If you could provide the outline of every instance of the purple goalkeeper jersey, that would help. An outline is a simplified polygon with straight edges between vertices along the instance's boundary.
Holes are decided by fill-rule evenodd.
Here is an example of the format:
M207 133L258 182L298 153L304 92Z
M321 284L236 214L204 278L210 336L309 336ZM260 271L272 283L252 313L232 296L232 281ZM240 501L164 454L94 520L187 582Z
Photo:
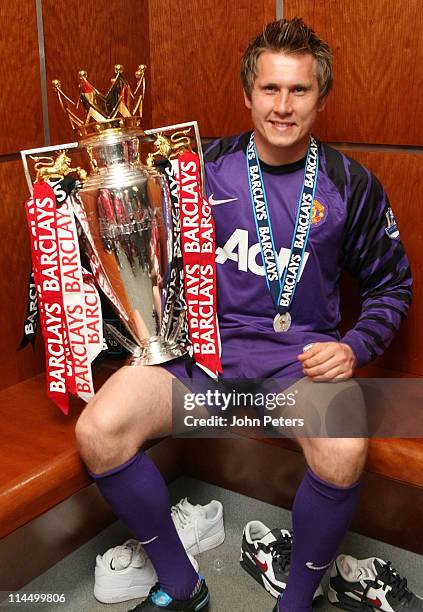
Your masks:
M349 345L356 356L358 367L366 364L387 348L407 311L411 300L411 274L388 198L378 180L363 166L327 145L319 143L319 168L308 240L294 297L289 310L293 322L287 332L275 332L273 325L276 310L267 286L250 194L246 160L246 150L251 132L236 136L217 140L205 147L206 194L211 204L216 228L216 258L219 324L222 343L223 376L227 378L249 378L301 374L302 367L296 358L305 345L314 342L339 340ZM261 167L275 247L281 276L288 262L304 172L305 158L295 163L282 166L269 166L261 161ZM363 301L361 313L356 325L341 338L337 329L340 321L339 277L343 269L349 270L358 280ZM180 377L184 373L179 364L169 364L168 369Z

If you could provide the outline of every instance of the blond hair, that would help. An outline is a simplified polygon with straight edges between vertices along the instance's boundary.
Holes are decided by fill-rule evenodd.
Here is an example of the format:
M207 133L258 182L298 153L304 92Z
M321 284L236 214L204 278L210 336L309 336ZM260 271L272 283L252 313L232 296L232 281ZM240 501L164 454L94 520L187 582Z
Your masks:
M291 20L283 19L275 21L266 25L261 34L251 41L244 53L241 64L241 81L246 94L250 99L258 69L258 59L264 51L279 52L299 55L310 54L316 59L316 76L319 88L319 96L322 101L328 94L332 87L333 80L332 63L332 55L329 45L317 36L311 28L305 24L301 18L295 18Z

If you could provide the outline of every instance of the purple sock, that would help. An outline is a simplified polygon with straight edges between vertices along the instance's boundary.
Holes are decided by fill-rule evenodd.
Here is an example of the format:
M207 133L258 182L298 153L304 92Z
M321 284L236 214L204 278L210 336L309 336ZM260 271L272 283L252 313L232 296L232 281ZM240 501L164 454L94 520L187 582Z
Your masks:
M152 460L142 451L125 463L101 474L90 473L95 480L103 496L113 509L116 514L142 543L156 570L161 588L175 599L189 599L195 588L199 578L188 557L171 518L169 491L162 476Z
M358 482L347 488L342 488L322 480L308 469L297 491L292 510L294 538L293 543L291 565L286 589L279 602L279 611L311 612L313 596L321 580L331 563L339 545L350 524L359 497L360 483Z

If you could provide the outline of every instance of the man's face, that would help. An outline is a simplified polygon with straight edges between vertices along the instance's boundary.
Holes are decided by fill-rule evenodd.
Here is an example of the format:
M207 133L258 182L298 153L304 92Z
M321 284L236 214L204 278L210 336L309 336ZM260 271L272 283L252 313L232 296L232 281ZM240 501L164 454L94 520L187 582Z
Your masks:
M315 60L311 54L297 55L290 55L280 52L264 51L258 59L258 70L250 98L244 93L246 107L250 109L255 131L255 139L259 156L263 161L273 165L293 162L304 156L309 142L309 137L318 111L323 110L324 102L320 101L318 83L315 71Z

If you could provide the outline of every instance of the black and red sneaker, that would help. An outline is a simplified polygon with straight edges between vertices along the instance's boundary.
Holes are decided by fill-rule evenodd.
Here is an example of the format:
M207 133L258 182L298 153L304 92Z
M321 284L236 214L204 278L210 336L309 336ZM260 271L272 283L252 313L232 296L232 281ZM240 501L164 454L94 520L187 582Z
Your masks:
M162 611L183 612L206 612L209 608L209 593L204 578L201 578L201 583L200 587L190 599L186 600L178 600L173 598L159 587L161 586L158 583L151 589L148 597L134 608L128 612L142 611L143 612L158 612Z
M341 554L336 559L331 569L328 599L333 605L345 610L369 612L377 611L390 612L423 612L423 599L415 595L408 587L406 578L402 578L392 566L391 563L375 557L360 560L348 555Z
M287 530L275 528L271 530L260 521L255 520L248 522L244 529L241 548L240 565L275 598L282 594L285 590L290 566L293 535ZM324 594L320 584L313 599Z

